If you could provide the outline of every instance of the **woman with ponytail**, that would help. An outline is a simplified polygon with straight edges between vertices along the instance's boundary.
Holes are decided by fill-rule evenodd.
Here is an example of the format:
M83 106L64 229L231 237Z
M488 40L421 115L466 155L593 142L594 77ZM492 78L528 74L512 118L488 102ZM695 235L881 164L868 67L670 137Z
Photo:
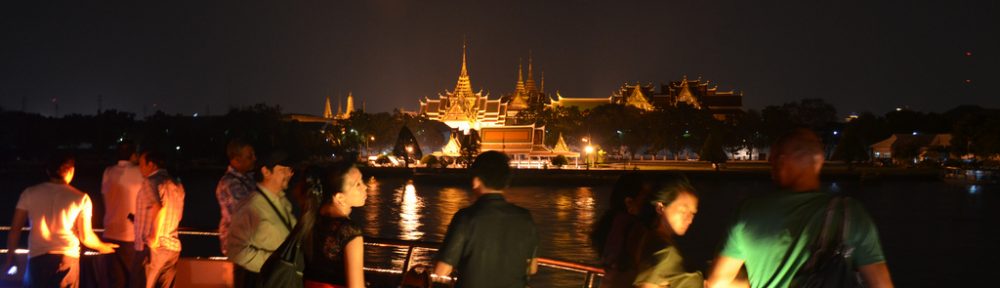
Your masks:
M304 201L302 207L303 213L295 232L299 234L302 244L302 252L305 257L304 288L358 287L365 287L363 268L363 239L360 228L349 218L352 208L364 206L367 195L367 188L359 170L350 163L337 163L311 172L295 188Z

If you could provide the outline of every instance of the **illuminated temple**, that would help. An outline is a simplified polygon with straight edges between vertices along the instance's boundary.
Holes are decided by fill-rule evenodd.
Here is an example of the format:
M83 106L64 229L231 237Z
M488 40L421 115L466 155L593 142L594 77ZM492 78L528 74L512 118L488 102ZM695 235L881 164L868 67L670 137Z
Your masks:
M734 90L724 91L719 91L717 86L710 86L709 81L702 81L701 79L689 80L685 76L679 81L673 81L660 86L660 91L655 91L655 87L651 84L643 85L637 83L633 85L626 83L606 98L569 98L563 97L557 93L557 98L552 100L548 107L576 107L582 110L591 109L600 105L609 104L617 104L631 106L644 111L651 111L658 107L675 107L680 104L685 104L698 109L707 109L717 120L725 120L742 111L742 105L743 93Z
M452 128L452 137L439 154L456 157L461 149L457 134L468 134L473 130L478 131L480 151L500 151L509 155L515 165L533 165L547 162L551 158L560 155L571 158L578 158L580 153L569 151L561 138L562 146L551 148L544 146L545 126L536 126L532 123L524 124L517 122L517 114L535 105L542 105L547 100L540 88L536 88L530 58L528 68L528 80L524 81L519 64L518 79L514 93L506 97L493 99L482 91L474 92L467 66L466 52L463 45L462 62L458 80L453 90L440 93L436 100L426 97L420 101L420 114L425 115L428 119L442 122Z

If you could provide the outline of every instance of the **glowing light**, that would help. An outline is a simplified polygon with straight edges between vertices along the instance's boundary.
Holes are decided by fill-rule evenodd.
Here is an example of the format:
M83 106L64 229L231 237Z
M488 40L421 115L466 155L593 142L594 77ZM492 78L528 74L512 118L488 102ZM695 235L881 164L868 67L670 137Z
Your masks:
M419 198L416 193L415 187L412 182L408 182L403 188L396 191L401 193L397 198L400 203L400 219L399 224L401 233L400 238L404 240L418 240L425 234L418 229L422 226L420 219L421 219L420 212L425 204Z
M833 135L839 135L839 131L833 131Z
M972 52L971 51L967 51L966 53L965 51L965 56L972 56Z
M968 189L968 193L971 195L975 195L979 193L980 189L979 185L970 185Z
M897 106L896 111L902 111L902 108L898 107Z
M181 150L181 146L177 146L176 145L175 150L180 151Z
M919 134L918 133L917 131L913 131L912 134L913 135L915 136Z
M594 152L594 150L593 146L589 145L588 144L585 148L585 153L590 154Z

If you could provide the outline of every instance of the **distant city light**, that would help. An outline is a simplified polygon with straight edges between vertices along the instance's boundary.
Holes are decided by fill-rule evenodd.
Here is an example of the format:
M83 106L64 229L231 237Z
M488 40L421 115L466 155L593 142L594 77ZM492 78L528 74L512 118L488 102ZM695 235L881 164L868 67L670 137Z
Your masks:
M979 193L979 185L970 185L968 189L968 193L971 195L974 195Z
M195 113L194 112L193 117L198 117L199 115L199 113Z
M837 130L833 131L833 135L839 135L839 131L835 131Z
M593 153L594 149L591 145L589 145L585 147L585 152L586 154L590 154Z
M965 56L972 56L972 52L971 51L967 51L966 53L965 51Z
M915 136L919 134L918 133L917 131L913 131L912 134L913 135Z
M897 111L902 111L902 108L901 107L897 107L896 110Z
M180 151L181 150L181 146L177 146L176 145L175 150Z

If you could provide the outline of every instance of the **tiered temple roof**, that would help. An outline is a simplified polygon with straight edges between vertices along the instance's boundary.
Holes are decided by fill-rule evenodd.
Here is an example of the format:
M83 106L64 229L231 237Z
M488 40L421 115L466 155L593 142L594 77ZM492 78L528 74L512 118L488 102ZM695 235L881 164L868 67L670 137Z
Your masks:
M420 113L426 115L429 119L443 122L453 128L464 131L486 127L503 126L505 122L507 106L498 99L489 99L488 94L483 96L483 92L473 92L470 77L468 73L465 48L463 44L462 62L460 74L454 90L439 94L437 99L431 99L426 97L420 101Z

